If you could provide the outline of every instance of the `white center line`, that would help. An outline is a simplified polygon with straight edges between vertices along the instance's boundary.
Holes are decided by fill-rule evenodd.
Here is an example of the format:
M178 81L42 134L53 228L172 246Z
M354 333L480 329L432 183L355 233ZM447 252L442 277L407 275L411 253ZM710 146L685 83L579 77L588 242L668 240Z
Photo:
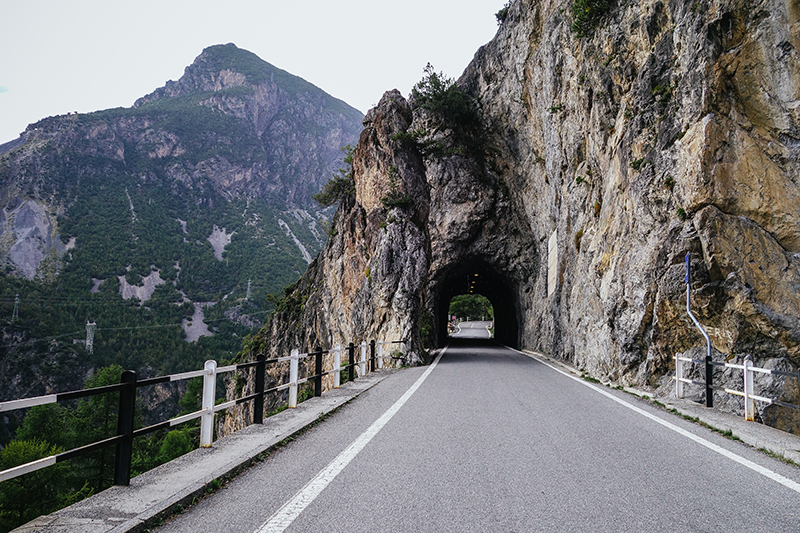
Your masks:
M255 533L279 533L284 531L327 486L357 455L400 409L424 382L436 366L447 348L444 348L439 354L432 364L404 394L363 433L354 441L265 522L259 528Z
M684 436L709 449L726 457L800 494L800 484L728 450L643 410L625 401L602 389L564 371L535 356L518 350L514 350L521 354L534 359L558 372L630 409L635 412L652 420L663 426Z

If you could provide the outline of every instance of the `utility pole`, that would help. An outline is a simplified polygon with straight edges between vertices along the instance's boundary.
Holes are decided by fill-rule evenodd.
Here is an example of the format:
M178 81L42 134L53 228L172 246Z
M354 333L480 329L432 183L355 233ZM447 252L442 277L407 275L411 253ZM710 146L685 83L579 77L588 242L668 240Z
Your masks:
M19 298L19 294L17 293L15 297L15 301L14 308L12 314L12 322L18 320L18 310Z
M86 330L86 348L89 353L93 353L93 345L94 335L96 328L96 322L89 322L87 319Z
M246 300L249 301L251 297L251 279L248 279L248 283L247 290Z

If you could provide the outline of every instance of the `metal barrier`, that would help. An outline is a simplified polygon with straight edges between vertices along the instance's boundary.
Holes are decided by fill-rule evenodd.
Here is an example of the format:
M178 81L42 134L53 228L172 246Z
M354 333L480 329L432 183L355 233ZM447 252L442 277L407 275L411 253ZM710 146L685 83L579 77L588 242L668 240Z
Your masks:
M749 421L754 421L755 415L755 401L765 402L769 405L778 405L789 408L800 410L800 394L798 398L798 404L791 404L780 400L768 398L754 394L754 374L759 373L797 378L800 387L800 371L790 372L754 367L751 358L747 356L743 365L711 361L711 366L743 370L743 391L715 385L709 377L704 381L696 381L682 377L684 373L683 363L687 362L706 365L706 361L675 355L676 373L675 377L676 385L675 393L678 398L682 398L684 394L683 385L686 383L705 386L707 391L718 391L743 397L744 401L745 419Z
M777 405L800 410L800 369L795 372L788 372L754 367L750 356L746 357L743 365L713 361L711 355L711 341L705 330L691 311L691 254L687 253L685 259L685 282L687 286L687 293L686 300L687 312L695 325L700 330L707 342L707 354L704 360L699 360L675 355L675 393L678 398L682 398L684 394L684 383L705 386L706 407L713 407L713 390L744 397L745 420L754 421L755 417L755 401L760 401L772 405ZM792 404L778 400L764 397L754 394L754 373L761 373L796 378L798 385L798 405ZM713 370L714 366L735 369L743 370L743 391L718 386L713 384ZM704 365L705 380L701 382L684 378L684 361Z
M119 384L43 396L0 402L0 413L108 393L120 392L117 435L100 441L8 469L0 472L0 482L115 444L116 445L114 485L130 485L133 444L133 438L201 418L200 447L211 447L213 440L214 413L250 401L254 401L253 424L263 423L264 398L266 394L289 389L289 408L297 407L298 385L314 380L314 396L322 396L322 377L328 374L334 374L334 388L339 388L342 370L348 370L348 381L354 380L354 371L357 363L359 370L359 378L367 374L366 350L368 345L365 340L361 345L361 356L359 362L355 362L355 345L351 342L345 349L338 345L332 350L323 350L318 347L312 352L301 354L294 349L289 356L267 360L263 354L256 361L220 367L214 360L205 361L204 369L137 381L136 371L124 370ZM203 392L200 410L140 429L134 429L136 390L141 387L195 378L203 377ZM219 374L249 369L255 366L255 392L247 396L215 405L216 395L216 379ZM290 367L289 382L265 390L266 364L288 362ZM370 360L371 372L383 367L383 347L388 344L401 344L402 351L404 341L373 341L369 343L371 356ZM299 360L308 357L315 357L315 375L299 378ZM334 354L333 369L323 373L323 355ZM348 364L341 366L341 355L344 350L348 350Z

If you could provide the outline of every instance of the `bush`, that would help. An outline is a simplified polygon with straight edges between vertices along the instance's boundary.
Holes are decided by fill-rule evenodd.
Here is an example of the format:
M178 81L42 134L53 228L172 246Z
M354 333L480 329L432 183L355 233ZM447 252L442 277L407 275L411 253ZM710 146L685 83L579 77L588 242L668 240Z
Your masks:
M511 4L511 1L509 1L497 12L495 14L498 26L502 24L506 20L508 13L509 8Z
M346 166L339 169L323 187L323 189L312 197L320 206L327 207L337 203L347 198L355 196L355 189L354 176L352 166L355 150L349 143L340 149L345 153L343 160Z
M389 210L395 207L405 207L411 204L413 200L411 195L400 190L397 183L397 179L399 176L395 166L391 166L388 172L388 176L390 189L389 193L381 198L381 202L384 207Z
M421 109L427 112L429 120L433 123L434 131L412 132L413 139L422 153L434 157L443 157L455 155L465 155L474 158L481 166L485 166L485 156L480 137L482 129L478 103L473 97L458 88L454 80L436 72L430 63L424 70L425 74L422 80L416 84L412 90L413 101L415 109ZM433 135L439 131L445 134L446 143L432 139Z
M572 7L573 21L571 28L579 38L591 36L593 32L600 20L611 9L611 0L575 0Z

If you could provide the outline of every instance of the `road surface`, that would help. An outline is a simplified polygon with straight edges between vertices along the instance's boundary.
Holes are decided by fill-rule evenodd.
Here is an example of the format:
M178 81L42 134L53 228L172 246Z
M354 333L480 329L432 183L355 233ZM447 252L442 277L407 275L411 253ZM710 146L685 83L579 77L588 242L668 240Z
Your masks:
M592 384L490 341L454 340L434 365L398 371L327 419L155 531L161 532L214 531L254 533L287 532L602 532L796 532L800 530L800 470L668 413L623 392Z
M454 338L463 338L486 339L492 338L489 330L492 326L492 321L466 321L458 324L456 331L451 336Z

